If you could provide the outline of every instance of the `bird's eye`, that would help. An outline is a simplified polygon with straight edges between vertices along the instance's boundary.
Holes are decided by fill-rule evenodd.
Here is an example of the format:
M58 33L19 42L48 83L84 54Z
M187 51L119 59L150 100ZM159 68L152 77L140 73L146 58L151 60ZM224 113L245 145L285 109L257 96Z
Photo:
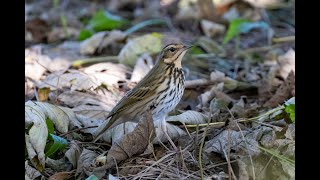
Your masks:
M176 49L173 47L172 46L169 50L169 51L174 52Z

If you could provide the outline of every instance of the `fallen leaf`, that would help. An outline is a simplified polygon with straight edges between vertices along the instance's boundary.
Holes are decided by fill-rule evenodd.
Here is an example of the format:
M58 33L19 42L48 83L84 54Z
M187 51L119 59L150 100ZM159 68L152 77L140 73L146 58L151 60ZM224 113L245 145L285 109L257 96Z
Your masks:
M25 50L25 76L32 79L37 81L40 80L43 75L47 70L47 69L51 62L51 58L49 56L41 54L41 49L33 48L29 48Z
M176 139L187 134L184 130L179 127L166 122L167 130L167 132L169 136L172 140ZM159 121L155 123L155 127L157 127L155 132L156 134L156 138L154 138L153 143L155 144L159 144L159 141L163 143L166 142L168 142L168 140L162 129Z
M47 22L39 18L34 18L36 19L28 20L25 23L25 27L27 31L31 32L32 36L32 41L36 43L46 43L47 41L47 34L50 30L50 27Z
M243 134L245 139L243 139L243 138L240 131L229 130L225 130L218 134L208 141L206 143L204 147L204 152L209 153L213 152L218 153L224 156L226 155L225 152L228 152L229 147L236 153L241 154L243 153L247 155L256 156L260 154L260 150L258 147L259 144L258 139L259 141L263 134L263 132L270 130L272 128L263 128L259 129L254 130L256 131L251 132L246 130L242 130L242 134ZM245 146L247 142L248 146Z
M212 21L209 21L204 19L199 23L201 23L201 27L207 37L215 37L216 35L224 33L226 29L224 25L216 23Z
M41 173L32 167L28 165L28 161L25 161L25 176L32 180L37 178L37 177L41 176Z
M208 119L209 119L208 116L205 115L199 112L189 110L189 111L184 112L181 114L174 116L170 116L165 120L168 122L180 122L184 124L202 124L207 123Z
M217 83L219 82L223 82L223 81L225 78L225 73L221 72L217 70L216 70L210 73L210 80Z
M79 176L83 176L83 173L88 176L94 175L98 177L98 179L100 179L105 175L106 169L102 169L97 167L96 168L94 164L95 158L99 155L93 151L89 150L84 148L80 156L78 161L77 166L76 176L81 175Z
M128 23L129 22L125 19L117 15L111 13L107 11L99 10L101 11L96 12L90 20L88 25L89 29L92 29L97 32L99 31L116 29Z
M59 172L57 173L53 174L55 175L50 176L48 180L64 180L68 179L72 176L73 172Z
M294 89L295 85L295 76L293 71L291 71L284 82L281 85L277 90L273 96L262 106L267 107L275 107L282 103L290 97L292 89Z
M107 163L106 167L109 168L113 167L115 164L119 162L129 158L135 155L137 155L143 153L147 147L150 142L154 139L155 135L155 130L151 113L149 110L143 117L140 121L139 123L132 132L125 135L123 139L119 142L113 144L107 155Z
M26 127L33 126L29 129L28 134L25 135L26 141L27 150L29 158L31 159L35 158L39 160L40 164L44 167L45 161L44 150L46 142L48 135L48 129L46 123L46 118L49 118L53 123L58 131L65 134L68 130L69 124L70 121L74 122L76 118L74 114L70 109L63 107L55 106L48 103L42 102L35 102L29 101L25 103L25 121ZM36 160L33 162L37 162Z
M46 159L46 167L50 168L56 171L66 171L68 167L67 159L63 157L59 159L55 160L56 159L52 159L48 157Z
M119 57L119 61L120 63L128 65L132 67L134 66L137 60L140 55L147 52L151 54L151 55L160 52L162 47L162 43L161 42L163 35L156 33L150 33L152 34L148 34L138 37L129 40L126 45L122 48L118 56Z
M143 53L138 59L134 67L131 78L130 82L135 82L137 83L151 70L154 65L153 61L149 54L147 53Z
M98 63L83 69L83 72L88 75L91 79L94 79L94 81L97 86L94 87L96 87L101 85L102 84L112 87L113 86L118 86L118 82L121 81L126 81L126 75L129 71L129 69L125 66L121 64L109 63Z
M77 163L79 159L80 155L82 151L82 150L79 146L75 141L71 141L69 144L70 148L66 151L65 155L66 159L67 157L70 163L71 162L73 166L73 168L77 168Z
M39 84L38 85L39 88L49 88L53 91L54 90L65 88L69 88L72 90L87 90L94 89L99 86L102 85L97 83L95 79L80 71L76 70L69 69L68 71L63 74L60 73L62 72L57 72L50 74Z
M90 92L82 93L84 92L72 91L64 91L64 92L60 94L57 98L60 102L62 102L69 107L71 107L74 113L84 115L84 116L96 119L101 119L105 118L112 109L114 107L121 97L119 96L114 95L113 93L109 91L105 91L104 95L100 95L95 93Z
M111 44L116 42L120 42L125 40L126 36L122 31L118 30L112 30L114 31L106 32L100 32L95 34L81 43L80 48L80 53L83 55L91 55L95 53L98 49L98 51L106 47Z
M42 101L47 101L47 100L49 96L50 90L49 88L43 88L41 89L42 88L38 89L38 95L39 101L44 102Z
M278 72L283 79L287 78L287 77L292 70L294 74L295 72L295 51L292 49L291 49L288 51L283 55L278 57L278 63L279 65Z

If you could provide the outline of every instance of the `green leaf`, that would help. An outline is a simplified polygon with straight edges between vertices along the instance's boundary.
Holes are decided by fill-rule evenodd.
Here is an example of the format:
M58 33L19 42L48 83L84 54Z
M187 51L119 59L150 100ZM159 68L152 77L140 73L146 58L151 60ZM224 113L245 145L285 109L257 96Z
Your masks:
M94 176L96 175L91 175L85 180L99 180L98 177Z
M102 11L102 10L96 13L89 22L89 26L91 30L92 29L97 32L106 30L110 30L119 28L124 25L128 23L128 21L119 16L115 15L112 14L106 11Z
M201 49L198 47L195 46L193 47L189 50L190 52L190 54L204 54L205 52Z
M224 37L223 44L225 44L229 42L232 39L237 36L241 33L247 33L253 29L258 28L267 28L270 26L266 23L261 21L257 22L250 22L250 21L246 19L237 18L233 20L230 23L226 36Z
M86 39L92 36L94 34L89 30L85 29L81 29L80 34L79 32L78 40L80 40L81 41Z
M292 122L295 122L295 97L292 97L292 98L285 102L285 112L288 113L290 118Z
M285 112L287 112L288 113L290 118L292 121L293 122L295 122L295 104L291 104L287 106L286 105Z
M49 134L49 138L50 136L53 140L53 144L52 142L47 144L46 150L47 149L48 149L45 153L46 157L48 157L52 158L55 154L56 152L61 151L67 147L68 143L66 139L60 137L53 134Z
M46 123L48 130L48 134L53 134L54 132L54 125L51 119L47 118L46 119Z

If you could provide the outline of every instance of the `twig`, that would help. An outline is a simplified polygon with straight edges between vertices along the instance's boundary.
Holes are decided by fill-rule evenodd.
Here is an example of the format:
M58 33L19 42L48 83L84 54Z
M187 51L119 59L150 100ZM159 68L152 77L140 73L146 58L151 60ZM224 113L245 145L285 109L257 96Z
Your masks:
M204 180L204 173L202 165L202 153L204 144L205 138L207 131L207 130L209 126L210 121L212 117L212 111L210 107L210 110L209 119L206 127L205 127L202 139L200 146L199 155L199 163L200 169L201 179Z
M144 170L139 173L140 175L139 175L139 179L141 179L144 174L144 172L148 171L150 169L154 166L158 164L167 158L175 154L175 152L171 152L173 153L170 153L164 156L157 161L153 164ZM138 177L137 175L135 178L132 179L137 179ZM140 174L141 172L142 174Z
M69 131L66 133L60 135L60 137L63 137L67 135L68 134L79 131L86 129L95 128L99 126L89 126L87 127L79 128Z
M118 56L101 56L103 57L99 57L87 58L75 60L72 64L72 67L80 67L82 65L89 63L107 62L117 62L119 60Z
M256 120L263 117L267 116L285 108L284 106L280 106L278 107L273 109L265 113L255 117L249 118L242 118L236 119L233 121L242 122L246 122ZM209 126L224 126L225 124L225 122L216 122L212 123L209 123ZM198 124L186 125L186 127L191 128L197 127L197 126L201 127L203 126L207 126L207 123L203 124Z
M225 150L223 150L224 155L225 155L228 166L229 174L229 179L231 179L230 173L231 175L232 173L232 177L236 180L237 179L232 168L231 167L231 163L229 162L231 162L229 158L228 157L227 152L226 154Z
M272 40L273 43L279 43L291 41L295 41L295 36L288 36L284 37L274 38Z
M235 125L236 124L238 128L242 138L245 143L248 153L248 154L250 161L250 162L252 166L253 180L257 179L255 177L255 171L253 162L252 157L250 154L249 149L249 147L245 137L243 134L242 130L237 121L235 121ZM232 113L228 107L227 109L228 111L232 117L233 120L234 118L234 117Z

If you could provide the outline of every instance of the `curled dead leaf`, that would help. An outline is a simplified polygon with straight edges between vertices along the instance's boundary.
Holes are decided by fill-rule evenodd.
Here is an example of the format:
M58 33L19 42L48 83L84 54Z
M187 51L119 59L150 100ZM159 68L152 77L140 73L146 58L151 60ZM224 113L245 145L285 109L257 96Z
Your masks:
M29 165L28 166L28 161L25 161L25 177L26 177L33 180L34 179L42 175L41 174L41 173Z
M76 176L81 175L79 176L84 176L84 174L87 176L94 175L98 177L100 179L105 175L106 169L102 168L96 167L94 163L95 162L95 158L98 157L98 154L93 151L89 150L84 148L78 160L77 167Z
M168 122L174 122L176 121L187 124L200 124L207 123L208 119L209 119L208 116L205 115L199 112L195 111L192 111L190 110L175 116L170 116L165 120Z
M119 142L118 143L114 143L107 155L107 162L106 167L109 168L113 167L115 164L119 162L129 158L135 155L137 155L143 153L147 147L150 142L154 139L155 135L155 130L151 113L150 111L147 111L136 127L133 132L126 134L123 139Z
M70 162L72 163L73 167L73 168L77 168L77 163L79 159L80 155L82 151L82 150L79 146L75 141L71 141L69 145L71 147L66 151L65 156L69 161Z

